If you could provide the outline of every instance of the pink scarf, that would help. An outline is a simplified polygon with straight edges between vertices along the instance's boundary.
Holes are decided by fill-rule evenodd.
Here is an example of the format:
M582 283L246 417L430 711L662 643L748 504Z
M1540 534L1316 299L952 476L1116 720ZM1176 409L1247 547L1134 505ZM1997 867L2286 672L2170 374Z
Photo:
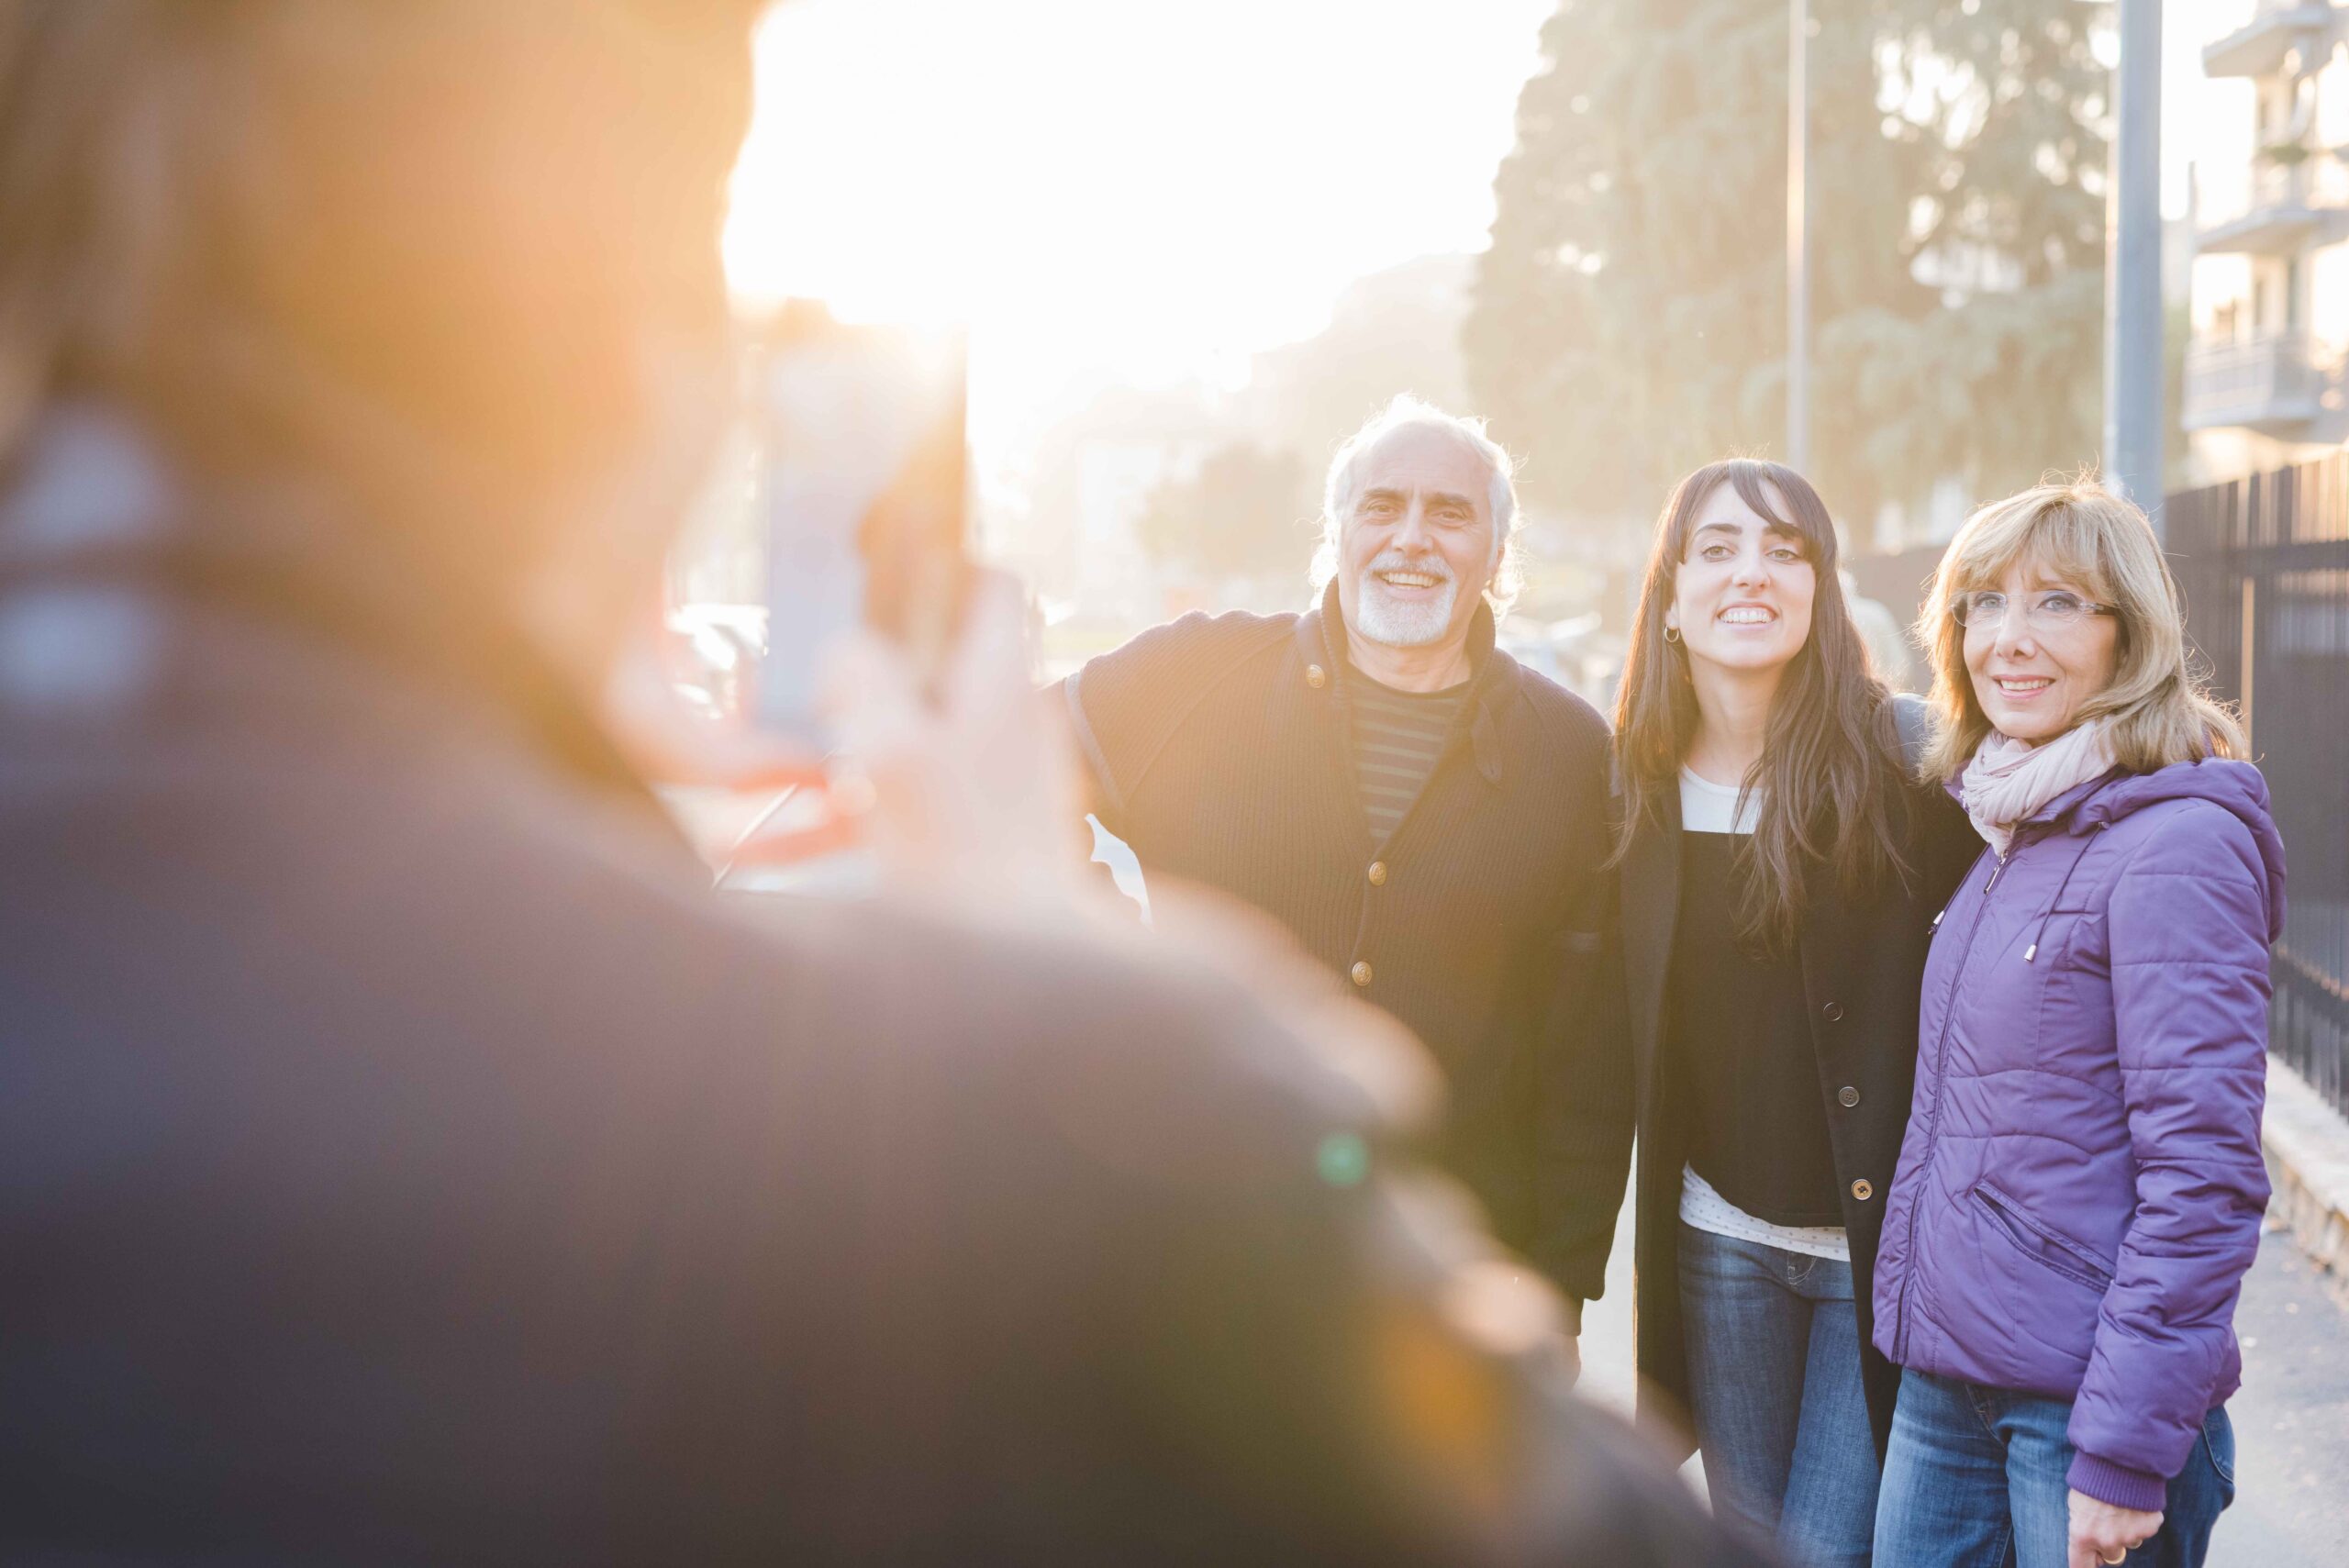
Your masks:
M1981 744L1960 779L1960 799L1980 835L2003 858L2008 851L2015 828L2061 795L2110 770L2115 762L2104 720L2076 726L2053 740L2034 746L1993 730Z

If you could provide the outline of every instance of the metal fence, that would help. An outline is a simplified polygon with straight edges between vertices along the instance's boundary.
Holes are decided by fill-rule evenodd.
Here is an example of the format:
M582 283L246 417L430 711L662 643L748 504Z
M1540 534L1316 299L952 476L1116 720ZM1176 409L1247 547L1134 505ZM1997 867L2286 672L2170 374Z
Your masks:
M2252 751L2267 778L2289 865L2289 913L2274 957L2270 1050L2306 1077L2337 1108L2349 1115L2349 457L2338 457L2170 495L2166 502L2167 549L2185 598L2189 634L2217 693L2237 705L2249 732Z

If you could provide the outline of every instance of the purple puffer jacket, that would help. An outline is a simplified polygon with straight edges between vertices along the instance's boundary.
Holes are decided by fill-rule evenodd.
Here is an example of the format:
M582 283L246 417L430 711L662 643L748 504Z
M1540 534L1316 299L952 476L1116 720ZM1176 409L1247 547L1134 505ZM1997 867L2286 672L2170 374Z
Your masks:
M2158 1510L2204 1419L2241 1382L2232 1318L2269 1191L2260 1150L2270 946L2282 928L2285 868L2263 778L2250 764L2211 760L2136 776L2112 773L2062 795L2020 830L2004 862L1985 853L1939 918L1925 973L1913 1109L1890 1195L1875 1279L1875 1344L1896 1364L1989 1386L2073 1399L2071 1486L2120 1507Z

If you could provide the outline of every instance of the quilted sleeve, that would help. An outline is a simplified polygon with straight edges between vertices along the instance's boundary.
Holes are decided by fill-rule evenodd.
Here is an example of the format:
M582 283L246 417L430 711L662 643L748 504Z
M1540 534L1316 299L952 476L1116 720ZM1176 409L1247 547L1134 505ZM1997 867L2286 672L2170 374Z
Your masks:
M2248 828L2226 809L2198 802L2154 826L2115 884L2107 910L2116 1037L2136 1174L2136 1209L2121 1246L2068 1431L2076 1451L2069 1485L2118 1507L2160 1509L2167 1479L2181 1471L2209 1406L2230 1392L2238 1363L2231 1327L2243 1277L2253 1261L2268 1190L2260 1141L2269 986L2266 873Z

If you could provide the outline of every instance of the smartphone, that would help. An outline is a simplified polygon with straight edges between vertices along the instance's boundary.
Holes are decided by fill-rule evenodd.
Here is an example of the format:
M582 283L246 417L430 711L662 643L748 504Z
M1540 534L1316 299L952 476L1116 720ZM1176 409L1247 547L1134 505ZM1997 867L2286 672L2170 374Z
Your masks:
M760 726L801 746L828 751L835 740L818 701L828 662L843 639L861 626L891 639L934 685L957 634L970 577L965 338L961 329L839 323L818 306L802 303L785 307L755 347L754 380L761 458L757 489L764 541L767 617L765 646L750 706Z

